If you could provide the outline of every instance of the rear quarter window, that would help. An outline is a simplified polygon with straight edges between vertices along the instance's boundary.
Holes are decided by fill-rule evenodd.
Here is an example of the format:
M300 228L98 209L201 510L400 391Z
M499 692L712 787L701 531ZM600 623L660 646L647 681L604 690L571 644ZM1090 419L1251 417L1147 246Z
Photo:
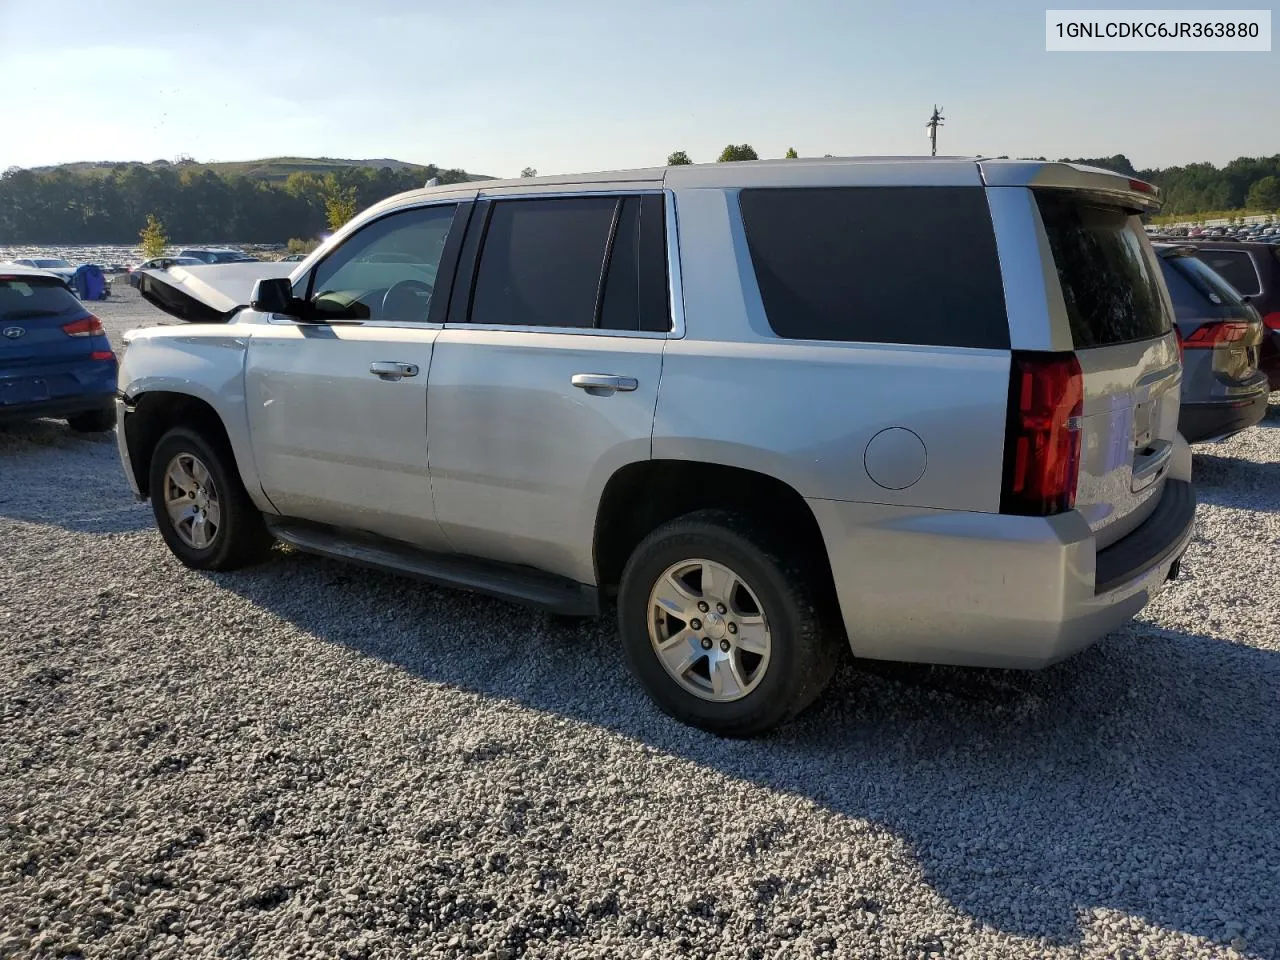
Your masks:
M993 227L983 187L850 187L836 188L744 189L739 196L746 238L768 323L783 338L999 349L1009 348L1008 322Z
M1085 349L1160 337L1172 330L1172 320L1164 305L1155 258L1137 214L1120 208L1095 203L1067 192L1036 191L1037 202L1053 256L1075 348Z

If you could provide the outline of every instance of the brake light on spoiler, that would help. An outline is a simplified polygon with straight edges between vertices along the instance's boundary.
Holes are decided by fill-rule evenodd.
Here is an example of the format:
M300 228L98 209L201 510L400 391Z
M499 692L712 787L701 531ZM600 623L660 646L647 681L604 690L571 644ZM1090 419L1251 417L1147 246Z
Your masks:
M1003 480L1000 512L1043 517L1073 509L1080 466L1083 419L1083 375L1075 353L1041 353L1014 351L1012 358L1004 456Z

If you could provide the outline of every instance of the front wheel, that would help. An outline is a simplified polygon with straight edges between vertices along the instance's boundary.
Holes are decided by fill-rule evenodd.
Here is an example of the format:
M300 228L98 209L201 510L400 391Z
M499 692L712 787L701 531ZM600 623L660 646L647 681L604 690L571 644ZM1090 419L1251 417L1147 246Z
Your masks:
M833 674L840 653L837 638L823 626L816 580L744 517L723 511L705 510L684 516L655 530L636 548L623 574L618 603L619 631L631 670L660 708L679 720L725 736L749 736L766 731L799 713L821 693Z
M224 442L211 441L202 434L186 428L173 428L160 439L151 458L149 484L150 498L159 531L173 553L189 568L207 570L227 570L241 567L263 558L273 542L262 517L250 499L240 479L232 453Z

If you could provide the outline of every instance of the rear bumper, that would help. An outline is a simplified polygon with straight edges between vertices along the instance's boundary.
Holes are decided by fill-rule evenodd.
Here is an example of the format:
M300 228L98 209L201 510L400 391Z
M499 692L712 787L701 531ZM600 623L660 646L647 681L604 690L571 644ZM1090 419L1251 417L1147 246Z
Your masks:
M0 405L0 422L13 422L44 418L63 418L82 413L98 410L111 410L113 402L113 394L87 394L45 400L34 403L7 405Z
M1179 417L1179 431L1191 444L1224 439L1255 425L1267 414L1269 386L1263 381L1258 392L1249 397L1233 399L1228 401L1200 402L1182 402Z
M824 535L853 654L865 658L991 667L1039 668L1078 652L1129 621L1160 590L1192 537L1195 505L1191 483L1168 479L1156 509L1134 532L1099 552L1088 524L1076 511L1047 518L924 510L816 500L809 501Z

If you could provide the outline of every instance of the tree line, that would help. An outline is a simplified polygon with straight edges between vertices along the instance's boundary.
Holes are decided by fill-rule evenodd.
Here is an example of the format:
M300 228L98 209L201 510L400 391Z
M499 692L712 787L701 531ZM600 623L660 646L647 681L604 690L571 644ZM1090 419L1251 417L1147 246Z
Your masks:
M45 243L134 243L149 214L161 220L168 235L183 243L232 241L281 243L292 238L312 239L370 205L397 193L420 187L432 176L448 184L473 179L466 171L429 166L400 169L351 166L323 174L295 172L282 182L244 174L223 174L198 164L132 164L78 170L61 167L37 170L10 168L0 175L0 244ZM1203 212L1246 209L1256 212L1280 212L1280 156L1238 158L1220 168L1210 163L1137 170L1126 156L1072 159L1155 183L1164 193L1163 215L1195 215ZM729 144L716 159L725 162L759 159L751 144ZM687 152L678 149L666 159L669 164L693 163ZM798 157L793 147L785 156ZM530 167L522 175L537 174Z
M429 165L404 169L349 167L323 174L293 172L282 183L242 174L223 175L204 166L175 164L151 165L134 163L81 172L60 167L38 170L11 168L0 174L0 244L47 243L135 243L149 215L159 218L169 236L182 243L227 242L281 243L291 238L314 238L328 229L331 221L343 222L359 210L397 193L422 187L430 177L447 184L472 179L465 171Z

